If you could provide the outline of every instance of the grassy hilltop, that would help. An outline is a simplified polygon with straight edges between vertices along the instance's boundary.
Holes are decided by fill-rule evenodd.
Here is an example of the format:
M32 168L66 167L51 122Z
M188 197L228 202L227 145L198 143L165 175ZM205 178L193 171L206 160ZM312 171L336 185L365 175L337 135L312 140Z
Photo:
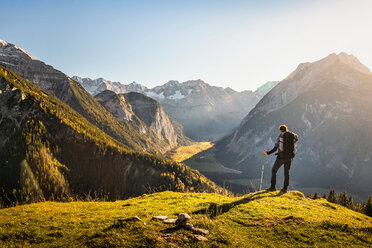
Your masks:
M281 195L278 191L269 193L262 191L239 197L230 197L216 194L204 193L177 193L168 191L115 202L75 202L67 203L45 202L21 206L0 210L0 247L127 247L368 247L372 245L372 218L340 206L328 202L324 199L313 200L305 198L302 193L294 191ZM171 218L176 218L177 214L184 212L191 215L191 222L195 227L207 229L211 232L204 236L209 240L197 242L191 232L186 230L177 230L171 233L164 232L165 229L171 227L158 220L150 220L155 215L165 215ZM117 218L138 215L143 220L136 222L127 222L119 226Z

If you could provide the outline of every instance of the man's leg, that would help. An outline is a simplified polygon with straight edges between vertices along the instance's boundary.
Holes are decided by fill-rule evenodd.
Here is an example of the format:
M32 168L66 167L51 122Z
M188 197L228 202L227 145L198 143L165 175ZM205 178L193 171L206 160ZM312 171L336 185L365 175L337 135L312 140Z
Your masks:
M277 172L283 163L284 162L280 159L276 159L276 160L273 166L272 170L271 185L270 189L275 189L276 183L276 178Z
M284 175L285 179L284 180L283 191L287 191L289 184L289 180L290 176L289 174L292 160L289 160L284 163Z

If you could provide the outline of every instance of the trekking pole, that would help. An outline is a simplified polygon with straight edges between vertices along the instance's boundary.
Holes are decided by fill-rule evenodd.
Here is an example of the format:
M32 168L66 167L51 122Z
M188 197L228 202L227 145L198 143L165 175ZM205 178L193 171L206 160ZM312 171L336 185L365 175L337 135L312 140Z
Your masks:
M263 180L264 167L265 157L265 153L263 156L262 169L261 176L260 187L259 189L261 192Z

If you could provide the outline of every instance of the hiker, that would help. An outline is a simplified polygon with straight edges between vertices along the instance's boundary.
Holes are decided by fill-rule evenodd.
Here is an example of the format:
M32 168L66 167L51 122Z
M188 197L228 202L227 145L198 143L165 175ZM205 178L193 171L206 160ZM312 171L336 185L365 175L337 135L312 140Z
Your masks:
M298 135L294 133L289 131L286 125L281 125L279 128L280 134L277 139L275 145L273 149L269 151L263 150L263 155L269 155L273 153L278 150L277 154L276 152L277 157L272 169L271 186L267 191L276 191L276 178L277 172L284 163L284 176L285 176L283 188L281 190L282 193L286 193L288 189L289 181L289 172L291 165L291 163L296 153L296 146L295 144L298 140Z

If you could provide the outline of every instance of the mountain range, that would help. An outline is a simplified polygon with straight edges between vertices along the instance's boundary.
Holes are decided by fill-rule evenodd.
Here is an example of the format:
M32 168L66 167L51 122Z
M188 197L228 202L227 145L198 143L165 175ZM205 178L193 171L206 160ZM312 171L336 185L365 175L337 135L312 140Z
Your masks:
M316 62L299 64L298 68L266 94L242 121L236 130L216 143L215 147L195 156L199 162L213 158L219 163L227 167L241 171L240 178L248 178L253 180L259 178L262 161L262 150L272 148L279 133L278 126L286 123L291 130L299 135L298 152L292 164L291 175L293 188L322 188L327 189L334 188L365 196L372 192L372 172L371 168L372 148L372 72L354 56L343 53L330 55ZM270 166L266 166L265 178L270 178L271 171ZM270 156L266 163L272 164L275 156Z
M76 76L71 77L81 84L91 95L96 95L105 90L110 90L116 93L138 92L148 96L160 102L166 113L183 125L185 135L194 140L202 141L207 140L209 141L217 139L230 132L237 126L241 120L269 90L275 86L278 82L272 81L266 83L255 91L246 91L238 92L230 88L225 88L212 86L201 80L190 80L182 83L173 80L161 85L150 89L140 84L134 82L130 84L126 85L117 82L113 82L100 78L93 80L89 78L83 78Z
M153 153L164 153L173 148L179 145L177 140L169 140L160 135L158 135L154 129L147 126L136 116L127 121L119 120L103 106L77 82L62 72L57 70L41 61L37 60L31 55L16 45L0 40L0 65L11 70L20 76L31 82L41 89L55 96L70 106L84 117L90 122L112 137L116 139L130 148L140 151L145 151ZM182 130L177 125L178 135L182 140L186 141L183 136ZM155 122L163 124L162 120L152 120ZM171 129L174 127L163 127L163 129ZM158 115L153 115L154 118L162 117Z
M83 197L89 194L108 199L116 199L143 194L152 190L199 191L220 192L224 191L199 173L182 164L163 159L150 154L134 151L112 138L88 121L77 112L51 94L41 90L37 87L4 67L0 66L0 127L2 131L0 135L0 177L1 203L7 205L13 204L14 202L23 203L47 200L59 200L64 201L78 197Z
M184 165L148 153L161 154L178 145L193 142L182 134L182 126L166 115L162 107L157 101L139 93L132 93L118 95L110 91L103 92L96 98L87 92L80 84L61 72L38 60L16 45L0 40L0 127L2 131L0 135L0 206L47 200L56 200L67 201L92 194L96 197L108 199L124 198L154 191L172 190L179 191L227 192L197 172Z

